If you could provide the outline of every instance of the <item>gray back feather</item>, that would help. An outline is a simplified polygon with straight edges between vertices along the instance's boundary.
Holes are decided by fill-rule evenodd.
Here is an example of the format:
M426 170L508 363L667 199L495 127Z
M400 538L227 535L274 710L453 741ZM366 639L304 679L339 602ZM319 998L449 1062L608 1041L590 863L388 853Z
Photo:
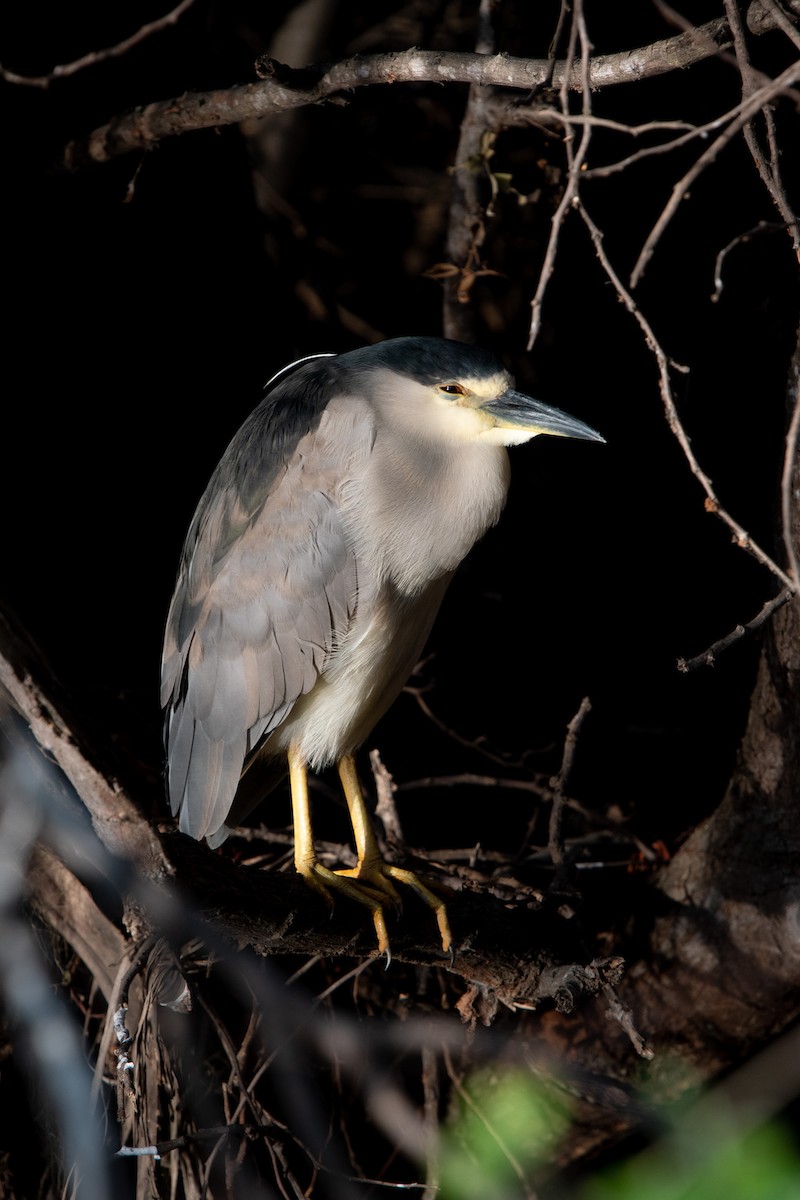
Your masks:
M338 439L326 439L323 419L330 396L337 392L342 374L335 358L308 361L280 378L234 436L202 496L189 529L167 624L163 651L161 697L165 712L168 788L173 814L179 815L181 829L195 837L214 836L228 817L245 763L286 716L299 697L311 689L352 619L356 601L355 561L342 529L336 495L347 468ZM368 452L371 430L355 424L347 455Z

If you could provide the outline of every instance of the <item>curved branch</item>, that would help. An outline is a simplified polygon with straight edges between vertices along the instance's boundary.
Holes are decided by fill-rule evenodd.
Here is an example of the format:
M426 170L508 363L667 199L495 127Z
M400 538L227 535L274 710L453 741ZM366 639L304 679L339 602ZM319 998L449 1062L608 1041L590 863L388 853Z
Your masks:
M11 84L46 89L58 80L74 75L88 68L113 58L121 57L150 37L177 23L187 10L194 4L196 0L181 0L175 8L163 16L143 25L133 34L110 47L97 51L91 51L77 59L65 64L57 65L45 76L21 76L0 65L0 78Z
M266 116L296 108L341 99L341 93L367 86L401 83L462 83L532 92L545 86L580 90L586 82L581 64L576 62L565 74L565 63L548 60L468 53L447 53L412 49L400 52L353 57L325 69L323 73L306 70L296 72L266 62L270 78L224 90L191 94L149 104L110 121L85 137L67 144L61 162L68 170L92 162L103 162L135 150L147 150L166 137ZM639 49L594 57L589 64L588 83L593 90L661 75L706 60L732 41L728 22L720 17L693 30ZM774 14L758 0L748 9L748 23L753 33L763 33L778 27ZM792 11L800 15L800 0L791 0Z

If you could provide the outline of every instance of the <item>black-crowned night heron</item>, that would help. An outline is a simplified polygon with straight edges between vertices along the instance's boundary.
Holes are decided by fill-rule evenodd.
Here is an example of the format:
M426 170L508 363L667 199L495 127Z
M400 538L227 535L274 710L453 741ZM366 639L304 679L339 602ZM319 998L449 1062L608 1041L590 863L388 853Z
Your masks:
M205 489L188 532L166 629L162 673L169 798L182 831L217 847L288 770L292 801L296 870L332 905L330 891L348 895L371 909L381 953L389 950L383 906L399 902L394 882L409 884L436 913L445 952L453 945L445 905L414 874L385 862L379 853L352 756L396 697L416 664L448 584L470 548L501 515L510 481L507 448L542 434L603 441L587 424L516 391L510 375L493 355L471 346L437 338L406 337L342 354L313 356L287 367L270 381L264 398L235 435ZM306 776L336 763L352 823L357 861L354 869L331 871L318 861L313 842Z

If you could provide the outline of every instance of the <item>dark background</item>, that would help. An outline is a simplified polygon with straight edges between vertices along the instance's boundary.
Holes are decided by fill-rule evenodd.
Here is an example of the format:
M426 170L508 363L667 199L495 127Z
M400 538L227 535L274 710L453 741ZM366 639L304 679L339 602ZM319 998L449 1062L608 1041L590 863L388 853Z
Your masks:
M152 816L163 816L158 678L161 634L186 526L216 460L276 368L307 352L346 350L374 336L441 333L442 288L421 273L443 259L447 189L467 89L404 85L357 90L345 104L306 111L284 215L257 210L247 144L236 127L175 137L151 152L65 174L53 168L63 144L137 104L248 81L289 4L197 4L179 23L132 52L40 90L4 84L3 563L0 591L41 646L102 747L113 747L119 772ZM593 809L623 813L638 836L672 846L720 801L745 719L759 645L751 638L726 653L714 668L682 676L675 666L753 616L778 587L711 515L663 416L654 361L604 275L577 216L567 220L538 345L525 354L529 309L558 192L549 172L563 163L558 137L535 127L500 137L494 162L523 194L542 189L536 205L501 199L484 248L486 264L504 274L475 286L482 340L515 369L519 386L591 423L608 439L605 447L544 438L513 452L513 484L505 517L465 563L444 604L418 682L439 718L465 740L484 739L505 762L490 761L432 727L410 695L402 696L371 738L398 783L466 771L522 778L558 769L565 728L585 694L593 701L569 790ZM728 255L720 302L711 302L715 256L730 240L776 217L741 141L733 143L695 185L657 250L636 297L665 348L690 373L675 376L680 411L696 453L729 511L773 554L785 423L785 383L798 309L786 234L757 235ZM29 5L6 8L0 22L3 67L34 75L116 41L163 10L145 4L78 13ZM401 792L401 812L410 843L517 849L532 813L530 795L504 790L482 811L485 789L461 788ZM586 186L585 200L624 279L676 180L700 151L694 146ZM401 5L342 3L325 57L409 46L473 48L475 5L413 4L411 28L388 21ZM706 120L735 104L741 83L734 67L717 60L662 79L596 94L594 111L619 120ZM673 33L649 4L587 6L597 53L634 47ZM498 46L520 56L544 57L559 6L503 5ZM591 162L605 162L638 148L617 134L596 134ZM781 69L783 40L773 33L753 47L766 70ZM719 4L684 4L691 21L720 15ZM277 797L274 820L285 823L289 804ZM304 300L310 287L322 303L313 314ZM791 153L782 163L791 183L797 174Z

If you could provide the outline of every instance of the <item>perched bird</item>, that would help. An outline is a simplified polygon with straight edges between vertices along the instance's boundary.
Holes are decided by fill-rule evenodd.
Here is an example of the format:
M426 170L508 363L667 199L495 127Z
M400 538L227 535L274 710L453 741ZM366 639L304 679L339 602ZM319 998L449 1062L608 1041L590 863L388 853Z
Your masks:
M604 438L581 421L516 391L508 371L491 353L439 337L403 337L339 355L316 355L287 366L268 383L265 396L233 438L209 482L188 531L166 628L162 672L168 793L181 831L217 847L288 770L292 801L296 870L332 905L331 891L343 893L371 909L380 951L389 953L384 906L399 903L395 882L409 884L436 913L444 950L451 950L452 937L444 902L410 872L385 862L379 853L352 756L397 696L417 662L449 582L468 551L502 513L510 480L507 447L546 434L603 442ZM336 763L353 827L357 867L331 872L316 859L311 826L307 776Z

